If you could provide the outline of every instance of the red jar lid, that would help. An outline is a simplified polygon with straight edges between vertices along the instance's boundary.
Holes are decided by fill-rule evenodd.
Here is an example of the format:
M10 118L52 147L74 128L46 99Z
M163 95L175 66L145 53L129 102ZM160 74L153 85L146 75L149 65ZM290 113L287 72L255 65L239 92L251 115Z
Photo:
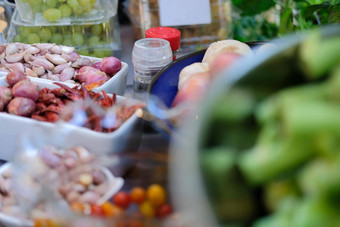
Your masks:
M166 40L170 42L170 44L172 51L178 50L180 47L180 37L181 33L178 29L167 27L154 27L147 30L146 29L145 36L147 38L161 38Z

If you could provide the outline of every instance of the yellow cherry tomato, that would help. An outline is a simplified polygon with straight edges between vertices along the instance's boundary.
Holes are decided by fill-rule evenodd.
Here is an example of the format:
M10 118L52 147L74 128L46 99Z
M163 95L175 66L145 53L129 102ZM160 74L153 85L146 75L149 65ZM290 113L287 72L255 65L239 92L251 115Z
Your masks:
M158 207L165 203L166 201L166 193L165 188L158 184L153 184L152 186L151 184L147 190L147 198L150 202L152 206L157 207Z
M142 214L146 217L149 218L153 218L155 215L155 210L154 208L149 201L144 201L144 202L140 204L139 209Z

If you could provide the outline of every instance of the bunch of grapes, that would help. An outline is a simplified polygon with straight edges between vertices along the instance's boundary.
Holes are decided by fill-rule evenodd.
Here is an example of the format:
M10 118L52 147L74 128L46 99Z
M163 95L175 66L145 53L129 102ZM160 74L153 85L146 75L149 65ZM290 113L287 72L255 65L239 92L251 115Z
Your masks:
M61 45L74 46L78 52L82 55L93 56L102 58L103 57L112 56L113 48L111 47L113 42L112 38L115 31L114 32L113 20L109 20L108 22L98 24L86 25L58 26L17 26L17 34L12 41L30 44L37 43L55 43Z
M42 13L44 18L49 21L56 21L61 18L66 18L66 17L82 15L91 12L95 5L96 0L22 0L23 3L29 3L33 13Z

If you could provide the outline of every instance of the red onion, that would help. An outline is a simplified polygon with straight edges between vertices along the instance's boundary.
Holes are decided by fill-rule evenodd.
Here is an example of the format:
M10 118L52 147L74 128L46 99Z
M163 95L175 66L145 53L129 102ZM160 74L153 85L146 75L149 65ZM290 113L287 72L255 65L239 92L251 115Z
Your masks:
M107 57L103 58L102 62L101 63L101 70L106 73L110 75L114 75L116 73L120 70L122 66L121 62L118 58L111 56L112 57Z
M25 80L26 79L26 75L23 72L19 71L12 71L8 73L5 79L9 86L12 87L18 82L22 80Z
M31 99L19 97L15 97L12 101L11 100L7 107L8 111L8 113L21 116L30 116L35 110L35 104Z
M101 70L101 62L97 62L91 65L93 66L91 67Z
M10 102L13 97L13 95L11 89L7 87L0 87L0 102L1 102L3 106L2 109L0 106L0 108L2 111L4 107Z
M14 97L21 97L28 98L34 101L34 102L37 101L39 93L39 89L38 85L35 84L29 80L22 80L15 84L12 89L12 94L13 92Z

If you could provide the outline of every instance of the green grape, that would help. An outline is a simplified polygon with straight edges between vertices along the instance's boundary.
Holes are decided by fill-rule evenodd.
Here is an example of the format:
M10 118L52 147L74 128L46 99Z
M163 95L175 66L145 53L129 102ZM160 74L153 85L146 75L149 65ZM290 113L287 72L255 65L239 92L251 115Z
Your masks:
M93 46L99 45L100 41L99 37L97 36L92 36L88 39L87 43L88 41L88 45Z
M35 4L31 6L33 13L40 13L42 10L42 4Z
M61 3L67 2L66 1L66 0L57 0Z
M73 46L73 44L72 39L64 39L63 41L63 45L68 46Z
M96 3L96 0L90 0L90 4L93 5Z
M13 39L13 42L21 42L21 38L20 35L16 35Z
M37 26L31 26L33 27L28 27L29 31L29 33L31 33L36 34L40 32L41 27Z
M83 34L82 26L77 25L73 25L75 26L72 26L72 32L75 33L79 33Z
M72 40L75 45L79 45L79 46L84 44L84 38L82 34L76 33L77 34L73 34Z
M20 36L25 37L27 37L30 32L30 29L27 27L22 26L18 26L18 34L19 32Z
M73 8L73 10L74 14L79 15L83 13L83 9L81 5L76 6L78 7Z
M104 56L106 57L113 56L113 50L111 50L107 49L109 50L104 50Z
M51 8L55 8L57 6L58 2L58 0L47 0L45 1L47 5Z
M82 50L78 49L77 50L78 54L86 56L89 56L90 53L88 49L80 49Z
M52 43L61 44L63 43L63 36L60 34L55 34L51 37L51 41Z
M92 55L93 56L100 58L101 58L105 57L105 53L106 55L105 51L99 50L95 50Z
M93 34L98 36L101 35L101 34L103 30L102 24L95 24L97 25L92 25L91 27L91 31Z
M79 6L79 4L77 0L67 0L67 4L72 8L75 8Z
M42 3L44 4L41 4L42 9L40 10L43 12L51 8L52 7L49 7L46 3Z
M61 11L58 9L53 8L51 9L45 10L43 13L44 18L49 21L55 21L61 18Z
M72 13L72 9L69 5L65 4L64 4L60 6L59 9L61 11L62 17L69 17Z
M85 6L86 6L91 4L90 0L79 0L80 5Z
M29 34L27 38L27 40L29 44L40 43L40 39L38 35L36 34Z
M42 40L46 42L48 42L51 38L52 34L49 28L47 27L43 27L45 28L42 28L39 34L40 34L41 41Z
M88 13L91 12L92 8L92 6L90 5L85 5L87 6L83 6L83 11L84 13Z

